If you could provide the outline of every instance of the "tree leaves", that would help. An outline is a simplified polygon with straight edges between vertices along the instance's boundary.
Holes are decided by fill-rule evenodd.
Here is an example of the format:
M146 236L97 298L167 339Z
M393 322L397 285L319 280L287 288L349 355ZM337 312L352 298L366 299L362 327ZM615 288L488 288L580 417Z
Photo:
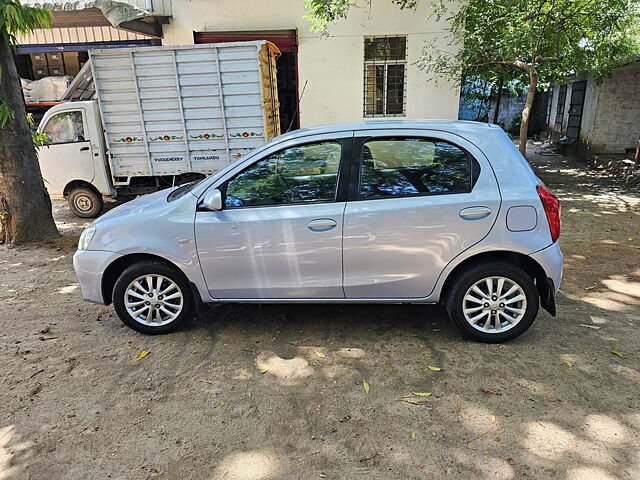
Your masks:
M141 351L134 361L134 363L139 361L143 359L149 355L150 351L144 350L142 351Z
M364 391L368 394L370 390L370 388L369 383L365 380L363 378L363 383L362 383Z
M19 2L11 0L3 0L0 4L0 31L6 41L11 44L15 44L15 35L19 34L30 33L39 28L48 28L51 26L52 16L50 12L46 10L22 5Z

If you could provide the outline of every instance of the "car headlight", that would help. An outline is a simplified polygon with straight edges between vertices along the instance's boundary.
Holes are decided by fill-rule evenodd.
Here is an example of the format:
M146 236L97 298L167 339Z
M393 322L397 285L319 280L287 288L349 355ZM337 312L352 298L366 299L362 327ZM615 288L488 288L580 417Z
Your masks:
M78 250L86 250L88 247L96 231L95 225L91 225L85 228L80 236L78 244Z

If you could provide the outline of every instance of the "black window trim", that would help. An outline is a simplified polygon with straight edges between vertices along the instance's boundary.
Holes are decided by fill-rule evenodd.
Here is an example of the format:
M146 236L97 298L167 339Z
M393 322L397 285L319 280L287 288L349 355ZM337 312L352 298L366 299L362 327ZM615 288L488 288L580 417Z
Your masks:
M229 178L224 180L217 188L222 192L222 210L240 210L256 208L268 208L313 205L346 202L349 176L349 168L346 168L351 162L353 148L353 136L348 137L328 138L305 141L297 144L281 148L259 158L252 162ZM341 153L337 176L337 183L333 200L325 200L264 205L239 206L237 207L226 205L227 188L230 181L234 179L239 175L259 162L263 160L286 150L303 146L330 142L337 143L341 146Z
M406 135L398 134L392 135L375 135L355 137L352 145L353 153L353 159L350 170L350 181L347 201L368 201L410 198L415 197L466 194L471 193L474 189L481 172L481 168L480 164L477 160L467 149L452 141L432 136L410 134ZM471 176L471 184L469 189L452 192L429 192L395 195L384 195L372 197L361 197L361 166L363 158L363 148L366 142L372 140L395 140L413 139L447 143L459 149L466 154L469 164Z

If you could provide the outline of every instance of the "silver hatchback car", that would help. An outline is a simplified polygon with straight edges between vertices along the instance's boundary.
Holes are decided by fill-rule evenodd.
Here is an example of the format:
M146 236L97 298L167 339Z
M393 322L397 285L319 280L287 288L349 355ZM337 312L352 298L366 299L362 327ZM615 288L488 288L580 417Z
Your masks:
M500 343L522 334L534 321L540 305L555 316L555 295L561 282L563 259L559 246L560 201L546 189L504 132L497 126L472 122L448 121L374 121L303 129L277 138L206 179L142 197L111 210L83 231L73 263L86 301L113 305L120 319L132 329L149 334L169 333L184 324L202 302L329 302L442 303L456 326L472 340Z

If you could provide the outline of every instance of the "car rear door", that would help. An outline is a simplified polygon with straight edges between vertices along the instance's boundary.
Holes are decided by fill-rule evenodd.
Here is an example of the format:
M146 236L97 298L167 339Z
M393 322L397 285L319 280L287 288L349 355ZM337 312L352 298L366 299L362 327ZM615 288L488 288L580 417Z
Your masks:
M353 145L354 155L350 178L349 195L344 218L343 249L344 287L346 298L365 299L423 298L430 295L441 272L451 260L486 236L497 218L501 200L496 178L486 158L479 149L459 136L445 132L422 130L372 130L356 132Z

